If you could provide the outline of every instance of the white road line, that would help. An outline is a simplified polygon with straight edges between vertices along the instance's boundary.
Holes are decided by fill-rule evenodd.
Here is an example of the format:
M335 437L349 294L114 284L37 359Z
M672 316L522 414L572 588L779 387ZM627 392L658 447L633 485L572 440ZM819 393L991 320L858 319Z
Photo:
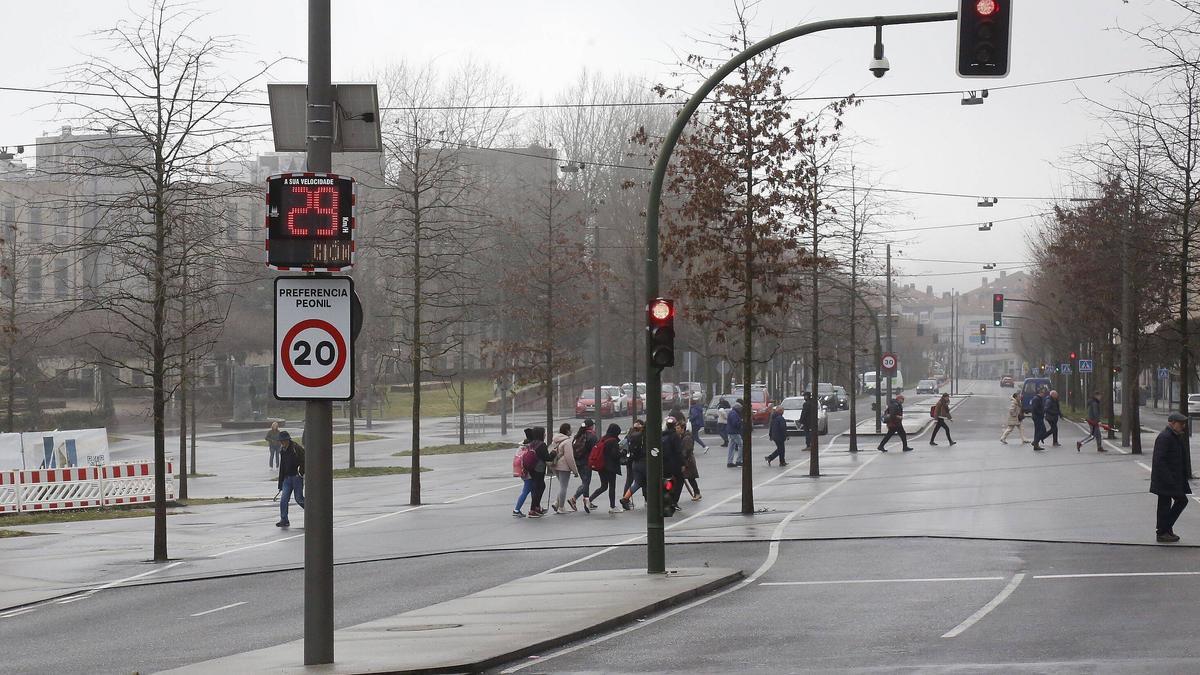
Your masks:
M1025 573L1017 573L1003 590L995 597L985 605L953 629L942 635L943 638L952 638L961 634L983 618L1008 598L1025 577Z
M337 526L335 528L347 528L391 517L424 508L429 505L424 504L422 505L414 506L396 511L383 514L362 520Z
M299 534L272 540L242 547L227 550L209 555L208 558L217 558L232 553L253 549L278 543L299 538L305 535Z
M1031 577L1034 579L1064 579L1087 578L1130 577L1178 576L1191 576L1200 575L1200 571L1179 571L1177 572L1130 572L1108 573L1067 574L1049 575L1039 575Z
M180 565L184 564L184 560L168 564L168 565L104 584L100 586L85 591L86 594L93 594L101 590L108 589L126 582L145 577L162 572Z
M969 581L997 581L1006 578L999 576L990 576L988 577L966 577L932 578L868 579L854 579L818 581L761 582L760 586L799 586L822 585L857 584L900 583L954 582Z
M54 604L69 604L81 600L86 599L90 595L77 595L75 596L70 596L70 597L54 601Z
M11 618L32 612L36 610L36 607L31 607L1 614L0 613L0 618L6 619Z
M446 504L452 504L467 500L472 498L506 490L510 490L520 486L519 484L515 484L491 490L477 493L463 497L451 499L444 502Z
M826 495L855 476L881 455L877 453L873 455L855 470L817 495L814 499L799 507L778 524L772 534L769 555L761 566L741 583L733 584L722 590L656 615L647 618L624 628L588 641L506 669L502 673L514 673L534 665L539 665L550 659L565 655L599 644L670 617L674 616L751 585L774 565L778 558L779 545L786 527L794 517L801 515ZM837 436L829 441L830 446Z
M247 604L247 601L242 601L220 607L196 613L189 615L192 617L198 617L214 613Z
M1152 471L1151 467L1140 461L1136 461L1136 463L1144 469L1148 471Z

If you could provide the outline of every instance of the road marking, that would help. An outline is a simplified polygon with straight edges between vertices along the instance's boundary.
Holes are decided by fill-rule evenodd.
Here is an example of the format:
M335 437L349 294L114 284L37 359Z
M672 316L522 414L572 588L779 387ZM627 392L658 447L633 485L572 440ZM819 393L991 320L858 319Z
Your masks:
M0 618L6 619L29 613L35 611L37 607L31 607L1 614L0 613Z
M1151 467L1140 461L1136 461L1136 463L1144 469L1148 471L1152 471Z
M300 534L272 540L242 547L231 549L213 554L207 556L210 558L217 558L228 554L252 549L270 545L302 537L305 535Z
M998 581L1006 578L999 576L991 576L987 577L960 577L938 578L912 578L890 579L854 579L817 581L762 582L759 586L798 586L821 585L856 584L899 583L955 582L964 581Z
M220 607L196 613L189 615L192 617L198 617L214 613L247 604L247 601L242 601Z
M1200 571L1179 571L1177 572L1128 572L1106 573L1069 574L1047 575L1039 575L1031 577L1034 579L1063 579L1086 578L1129 577L1177 576L1189 576L1200 575Z
M518 483L500 488L477 493L463 497L447 500L443 503L448 504L458 503L476 497L506 490L510 490L520 486Z
M621 629L598 637L583 643L554 652L538 659L525 662L501 671L503 673L514 673L534 665L593 646L687 611L740 589L748 587L769 570L777 561L780 542L785 529L792 519L802 514L826 495L855 476L881 455L877 453L871 456L852 472L820 493L812 500L794 510L782 521L776 527L772 534L768 557L758 569L740 583L730 585L724 589L659 614L652 616ZM834 436L827 446L832 444L838 436Z
M961 634L983 618L1009 597L1025 577L1025 573L1016 573L1005 588L989 602L953 629L942 635L943 638L952 638Z
M54 600L54 604L69 604L81 600L86 599L89 595L77 595L75 596L71 596L67 598L55 601Z

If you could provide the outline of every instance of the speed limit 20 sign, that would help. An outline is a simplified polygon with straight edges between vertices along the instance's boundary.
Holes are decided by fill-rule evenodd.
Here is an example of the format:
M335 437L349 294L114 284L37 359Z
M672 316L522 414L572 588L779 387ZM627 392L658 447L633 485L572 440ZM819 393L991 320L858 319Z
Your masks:
M274 367L275 397L282 400L350 400L353 395L353 360L351 311L353 294L353 281L348 277L280 277L275 280L275 334Z

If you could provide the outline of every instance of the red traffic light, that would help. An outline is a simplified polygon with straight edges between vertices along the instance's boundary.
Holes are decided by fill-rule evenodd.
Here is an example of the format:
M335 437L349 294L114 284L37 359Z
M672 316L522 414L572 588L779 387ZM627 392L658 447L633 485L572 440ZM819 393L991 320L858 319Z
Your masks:
M1069 354L1070 359L1073 361L1077 359L1077 353L1073 351Z
M990 17L999 11L999 6L996 0L976 0L975 5L975 12L981 17Z
M667 299L659 298L651 302L648 308L648 314L651 320L661 323L670 321L673 317L674 313L674 309L672 301Z
M994 294L994 302L1002 302L1004 298L1004 294Z

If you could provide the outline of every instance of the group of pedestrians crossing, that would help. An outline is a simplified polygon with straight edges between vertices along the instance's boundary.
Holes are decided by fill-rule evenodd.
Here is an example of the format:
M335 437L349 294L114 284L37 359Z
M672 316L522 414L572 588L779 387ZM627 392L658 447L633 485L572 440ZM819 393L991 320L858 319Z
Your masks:
M1017 392L1012 394L1012 399L1006 414L999 441L1007 445L1009 436L1016 430L1022 444L1031 443L1034 451L1040 452L1046 450L1042 443L1049 439L1052 447L1061 447L1059 440L1059 421L1063 418L1058 392L1042 386L1030 400L1029 413L1034 429L1032 441L1026 440L1022 423L1026 416L1021 394ZM1105 452L1100 436L1100 392L1093 392L1086 405L1086 416L1089 427L1088 436L1076 442L1076 450L1080 451L1084 443L1094 439L1098 452Z
M578 511L581 507L587 515L596 509L596 501L607 493L608 512L615 515L635 508L634 498L640 493L644 501L648 485L647 472L646 431L644 421L635 418L629 432L623 435L620 425L611 422L602 437L597 437L594 419L585 419L573 436L571 423L563 423L549 444L544 442L545 431L541 426L525 429L525 441L517 451L513 462L514 476L522 478L523 488L512 511L514 517L540 518L548 513L542 502L546 489L545 475L547 470L553 471L558 489L557 499L545 501L551 512L559 515ZM680 413L666 418L661 440L664 478L669 479L669 489L664 494L664 506L674 513L683 490L687 489L694 502L702 498L698 482L699 474L695 458L698 430L689 429L689 421ZM572 476L581 482L571 497L567 497ZM625 475L624 488L618 488L618 477ZM528 515L522 510L528 498L530 502ZM598 486L592 490L593 477L598 479Z

